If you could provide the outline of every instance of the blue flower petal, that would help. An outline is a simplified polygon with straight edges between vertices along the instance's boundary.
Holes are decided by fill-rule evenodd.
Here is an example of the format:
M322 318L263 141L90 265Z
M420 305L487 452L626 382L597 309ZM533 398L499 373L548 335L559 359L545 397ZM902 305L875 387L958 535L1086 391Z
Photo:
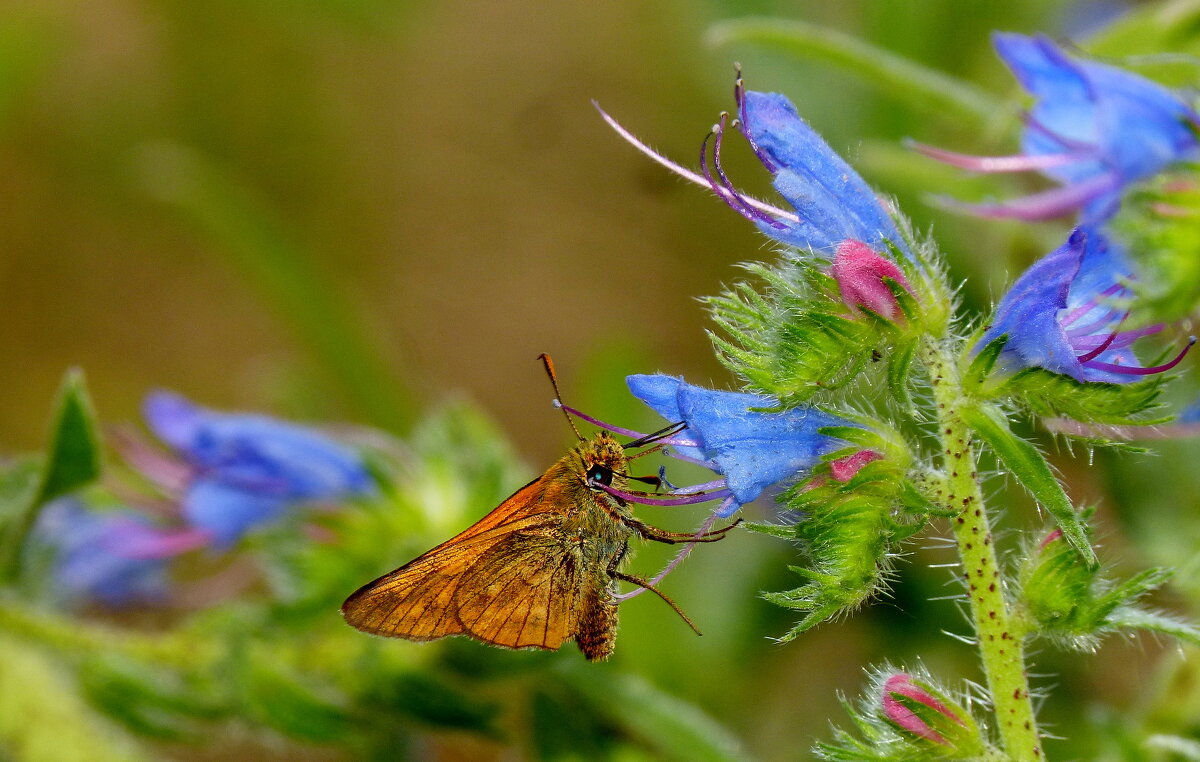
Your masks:
M175 450L182 452L190 450L200 427L207 416L207 411L179 395L168 391L156 391L147 396L143 404L143 414L150 429L158 438Z
M800 222L781 221L786 227L782 230L764 222L759 223L760 229L768 235L796 247L827 250L848 239L856 239L881 250L885 239L907 252L906 245L888 214L870 187L797 113L790 101L782 95L749 91L745 95L745 128L751 140L775 165L774 187L796 210Z
M233 545L250 530L262 524L278 520L287 510L289 503L286 499L254 492L211 479L199 479L190 486L184 498L183 507L184 516L192 526L210 532L213 537L213 545L218 549L225 549Z
M1002 299L996 310L993 324L984 334L979 346L988 344L1005 333L1008 339L998 362L1009 371L1032 367L1039 367L1083 381L1083 370L1058 319L1060 310L1066 307L1071 284L1080 270L1087 238L1086 233L1076 230L1064 245L1035 262L1016 281Z
M712 461L714 470L725 477L727 485L739 505L753 501L767 488L800 476L818 462L821 456L843 445L840 441L817 433L820 427L849 424L845 419L812 408L798 407L779 412L760 412L754 409L777 407L777 401L762 395L711 390L688 384L683 379L661 375L631 375L626 380L633 393L666 418L685 421L689 426L682 434L699 443L697 452L703 460ZM690 458L696 454L679 452Z

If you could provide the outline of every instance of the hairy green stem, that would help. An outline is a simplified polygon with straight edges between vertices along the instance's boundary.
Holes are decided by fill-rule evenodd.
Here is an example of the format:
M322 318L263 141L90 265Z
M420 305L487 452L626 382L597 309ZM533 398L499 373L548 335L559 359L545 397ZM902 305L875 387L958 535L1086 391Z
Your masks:
M1012 611L1005 593L1005 579L998 565L989 518L984 504L971 432L958 411L970 402L962 396L962 385L953 345L947 341L928 341L921 351L932 382L947 494L936 495L938 501L957 514L952 520L971 615L986 681L1003 747L1011 760L1039 760L1043 758L1025 667L1024 642L1027 626Z

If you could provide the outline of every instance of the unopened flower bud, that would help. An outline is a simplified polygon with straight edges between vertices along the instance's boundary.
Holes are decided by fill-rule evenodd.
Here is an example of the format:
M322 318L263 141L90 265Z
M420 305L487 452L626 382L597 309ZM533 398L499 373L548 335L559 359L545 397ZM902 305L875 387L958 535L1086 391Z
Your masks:
M882 717L910 741L938 757L959 759L978 755L982 747L978 730L972 718L963 708L932 686L929 682L899 671L889 676L882 684L881 699Z
M870 450L862 450L851 455L830 462L830 469L833 479L839 482L846 483L855 476L862 467L883 457L880 453Z
M843 301L855 315L861 314L860 309L866 309L890 321L903 321L895 293L886 281L891 280L912 294L911 288L899 267L892 261L879 254L861 240L849 239L838 244L831 272L841 291Z

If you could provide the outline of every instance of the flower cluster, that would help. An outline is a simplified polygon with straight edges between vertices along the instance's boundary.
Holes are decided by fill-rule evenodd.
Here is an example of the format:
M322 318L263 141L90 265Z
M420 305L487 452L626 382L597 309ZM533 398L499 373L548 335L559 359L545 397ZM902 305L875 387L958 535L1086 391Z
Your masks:
M149 429L175 453L171 456L133 436L124 436L120 446L128 463L157 485L179 509L171 522L154 522L140 513L128 509L100 511L72 498L58 501L42 511L36 533L40 543L51 550L55 559L53 570L58 589L71 601L93 600L107 605L154 602L166 598L167 559L204 547L219 551L228 550L252 529L278 520L299 505L342 500L371 493L374 484L359 453L313 430L258 415L230 414L206 410L173 393L155 392L145 400L145 415Z

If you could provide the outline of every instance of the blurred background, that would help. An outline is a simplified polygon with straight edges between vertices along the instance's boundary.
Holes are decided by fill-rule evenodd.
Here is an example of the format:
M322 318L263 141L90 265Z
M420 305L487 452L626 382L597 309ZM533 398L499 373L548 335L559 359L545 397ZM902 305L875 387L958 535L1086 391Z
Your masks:
M925 203L926 194L1002 188L911 157L898 146L905 137L964 151L1002 153L1014 146L1012 110L985 122L916 107L832 64L755 44L714 40L713 23L763 13L824 25L963 78L1015 106L1015 90L987 40L992 29L1045 33L1081 42L1114 14L1161 12L1161 7L1037 0L802 3L756 1L555 3L351 0L90 0L8 0L0 11L0 342L0 453L41 448L52 395L65 368L83 367L102 421L136 421L146 392L167 387L214 408L259 411L295 420L362 424L407 437L432 410L466 400L508 439L520 462L506 492L545 467L571 442L536 357L553 353L566 401L609 421L646 429L656 421L624 393L624 374L663 371L726 389L732 382L709 350L702 297L741 277L737 263L771 256L767 241L716 199L645 160L603 125L591 99L661 151L691 165L710 124L732 103L733 61L742 63L749 88L785 92L830 142L949 252L968 306L983 310L1015 271L1060 241L1065 225L1029 227L956 218ZM645 595L624 606L616 658L590 668L619 680L631 674L716 719L749 759L798 760L840 715L838 693L857 695L866 665L920 659L938 675L977 677L973 650L939 633L966 629L954 604L930 599L953 592L940 550L917 551L902 561L896 593L845 621L827 624L783 647L769 640L788 629L793 615L757 599L756 591L789 588L794 550L766 536L740 534L696 553L665 585L706 634L696 639L663 603ZM1075 500L1099 506L1107 549L1133 566L1187 560L1195 543L1168 540L1194 502L1194 478L1180 465L1178 493L1137 491L1142 460L1119 466L1101 457L1060 458ZM1082 726L1136 709L1144 686L1162 677L1163 643L1141 639L1107 643L1096 656L1037 655L1056 692L1044 715L1052 732L1076 738L1053 756L1091 757ZM519 732L479 739L426 728L413 758L521 758ZM731 140L726 160L736 183L759 196L769 195L769 179L743 145ZM200 759L272 745L240 736L206 753L194 744L165 745L163 754ZM1196 49L1196 3L1174 3L1193 23L1175 25L1174 50ZM658 510L645 519L680 529L698 524L702 509ZM1042 526L1023 496L1004 493L1013 527ZM521 726L521 708L502 693L491 697L509 729ZM646 547L631 568L650 574L670 551ZM285 748L271 753L337 758L340 751ZM1186 443L1154 466L1195 461ZM414 537L414 552L445 537ZM524 655L487 652L493 664ZM407 558L380 558L380 573ZM436 650L396 641L383 648ZM1146 504L1180 506L1150 515ZM548 658L581 662L571 650Z

